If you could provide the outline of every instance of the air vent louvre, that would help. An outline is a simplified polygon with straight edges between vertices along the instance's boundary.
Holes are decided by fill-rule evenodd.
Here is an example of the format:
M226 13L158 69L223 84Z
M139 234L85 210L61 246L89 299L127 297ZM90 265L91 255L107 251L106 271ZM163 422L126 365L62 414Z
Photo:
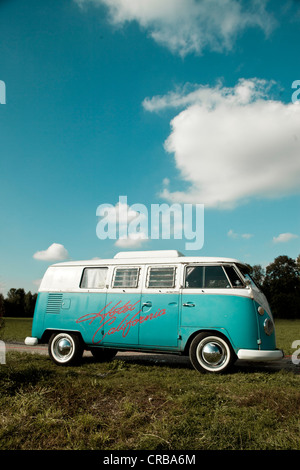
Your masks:
M48 296L48 301L46 311L47 314L59 314L60 312L62 302L63 294L61 293L49 293Z

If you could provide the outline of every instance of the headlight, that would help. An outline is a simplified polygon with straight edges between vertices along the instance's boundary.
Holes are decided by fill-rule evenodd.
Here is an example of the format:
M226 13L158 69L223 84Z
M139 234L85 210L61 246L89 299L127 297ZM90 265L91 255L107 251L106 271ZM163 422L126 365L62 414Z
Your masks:
M274 329L274 326L272 320L270 318L266 318L268 319L265 319L264 324L263 323L265 333L269 336L271 335Z

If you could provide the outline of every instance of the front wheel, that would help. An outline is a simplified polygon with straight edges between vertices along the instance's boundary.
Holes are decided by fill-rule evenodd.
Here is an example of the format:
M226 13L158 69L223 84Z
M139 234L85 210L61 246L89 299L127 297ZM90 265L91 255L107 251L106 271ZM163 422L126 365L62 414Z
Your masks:
M204 372L221 373L229 370L235 360L235 354L229 342L217 334L199 333L193 340L190 347L189 356L192 364L197 371Z
M55 333L51 336L48 347L49 357L58 365L74 365L78 363L82 356L83 352L83 348L82 343L78 336L74 334L61 332L62 333Z

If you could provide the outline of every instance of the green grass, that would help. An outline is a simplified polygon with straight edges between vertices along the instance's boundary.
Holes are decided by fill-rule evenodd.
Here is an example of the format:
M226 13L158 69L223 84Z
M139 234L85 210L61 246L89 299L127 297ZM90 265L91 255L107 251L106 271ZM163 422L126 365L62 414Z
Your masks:
M294 320L287 320L279 319L275 321L276 341L278 347L283 349L286 355L290 355L296 350L292 347L292 343L296 340L300 340L300 319Z
M66 368L57 367L45 356L17 353L8 353L7 364L0 366L1 395L0 400L0 449L43 449L160 450L249 450L300 449L299 431L300 421L300 376L289 372L281 371L269 373L250 369L237 369L234 373L222 376L203 375L188 366L172 366L115 360L110 363L98 364L91 358L85 358L82 366Z
M32 318L16 318L10 317L8 318L4 318L4 328L0 332L0 339L9 342L24 342L26 336L31 336Z
M60 450L92 449L103 450L149 450L153 451L176 450L300 450L300 374L284 370L262 370L257 367L235 367L233 373L219 376L198 373L190 365L157 363L132 359L124 361L117 358L110 363L100 364L90 357L86 357L79 367L59 367L54 365L47 356L26 353L6 352L6 364L0 364L0 449L28 450L43 449ZM290 322L279 321L277 331L278 347L290 347L293 340L300 339L298 332L300 321ZM6 319L6 337L20 341L30 332L29 321Z

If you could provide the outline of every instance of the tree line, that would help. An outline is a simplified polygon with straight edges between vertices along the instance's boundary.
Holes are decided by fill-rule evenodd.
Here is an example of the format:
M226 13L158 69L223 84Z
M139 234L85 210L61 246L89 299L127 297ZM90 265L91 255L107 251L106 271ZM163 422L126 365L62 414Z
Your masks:
M251 276L261 289L266 296L270 305L274 318L282 318L293 319L300 318L300 254L296 260L285 255L280 255L264 269L259 265L250 266Z
M32 294L31 291L25 292L24 288L11 288L8 292L6 297L3 296L3 294L0 294L0 317L33 317L34 310L37 297L37 294Z
M276 257L265 269L260 265L249 266L251 276L266 296L269 302L274 318L280 318L293 319L300 318L300 254L296 260L285 255ZM26 293L22 288L11 288L8 292L6 298L0 293L0 317L33 317L37 294L32 294L30 291Z

